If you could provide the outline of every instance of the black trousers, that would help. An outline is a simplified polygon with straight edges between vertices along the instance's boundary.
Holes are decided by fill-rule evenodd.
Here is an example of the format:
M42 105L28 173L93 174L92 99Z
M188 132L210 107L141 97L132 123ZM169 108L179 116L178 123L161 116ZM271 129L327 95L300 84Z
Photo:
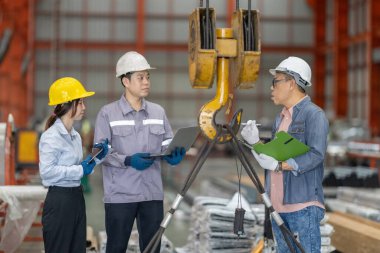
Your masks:
M144 201L146 202L124 203L105 203L105 213L106 217L105 221L107 237L106 253L125 253L128 245L128 243L133 226L136 217L137 227L139 235L139 244L141 252L145 249L156 232L159 228L163 218L163 201ZM160 253L160 244L155 252L156 253Z
M83 195L82 187L64 187L50 186L45 200L42 217L43 234L45 253L86 253L86 222L85 201Z

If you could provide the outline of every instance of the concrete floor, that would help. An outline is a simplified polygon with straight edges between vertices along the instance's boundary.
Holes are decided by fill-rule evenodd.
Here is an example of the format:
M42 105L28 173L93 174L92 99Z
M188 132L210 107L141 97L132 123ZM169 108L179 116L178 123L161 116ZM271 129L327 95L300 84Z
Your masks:
M237 171L235 158L231 157L228 158L224 153L219 151L211 157L207 159L193 184L190 188L187 195L193 196L202 195L209 195L214 193L206 192L202 192L202 184L212 178L225 178L237 180ZM91 190L85 194L87 215L87 224L92 227L94 231L94 235L98 236L99 231L105 230L104 219L103 190L102 175L100 166L97 166L95 172L89 176L89 183ZM185 180L195 161L195 157L187 157L178 167L171 167L163 162L163 174L165 194L165 212L169 209L177 193L183 186ZM165 234L175 247L179 247L185 245L187 241L190 213L191 206L183 200L165 232ZM42 243L24 243L16 253L33 252L40 252L43 247ZM252 182L248 182L249 187L255 188ZM255 161L251 160L253 165L257 168ZM244 171L242 175L247 175ZM236 191L239 189L236 186Z
M89 226L92 226L96 235L100 230L105 230L104 219L104 206L102 201L103 193L101 169L97 168L95 172L91 176L89 180L91 187L91 192L85 194L87 215L87 222ZM193 184L189 190L189 195L208 195L201 192L201 185L203 181L216 177L223 178L236 176L236 163L234 158L209 158L205 163ZM194 160L185 159L178 167L170 167L163 163L163 172L165 195L165 212L170 208L172 201L177 193L175 189L181 189L188 173L191 170ZM175 214L165 233L169 240L173 242L175 246L181 246L186 244L188 229L188 221L182 215L191 209L188 204L184 202L182 202L179 209Z

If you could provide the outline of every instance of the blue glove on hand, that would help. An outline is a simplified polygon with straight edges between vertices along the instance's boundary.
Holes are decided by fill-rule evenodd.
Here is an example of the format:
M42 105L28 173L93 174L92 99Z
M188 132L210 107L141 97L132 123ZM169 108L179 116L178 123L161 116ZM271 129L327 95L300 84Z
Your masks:
M93 156L89 155L85 158L86 159L82 161L81 164L83 168L83 173L84 175L88 175L91 174L96 164L97 163L93 160L90 164L89 161L90 161L92 157Z
M102 151L95 157L98 158L100 160L101 160L107 155L109 147L108 149L108 139L106 139L106 140L100 143L95 143L93 146L93 148L102 149Z
M176 165L180 163L184 157L186 153L186 152L185 148L181 147L182 148L176 147L173 152L169 155L164 156L163 159L169 163L171 165Z
M136 153L135 155L129 156L126 157L124 163L127 166L131 166L137 170L141 170L140 171L144 170L148 168L153 164L154 160L154 158L150 158L150 153Z

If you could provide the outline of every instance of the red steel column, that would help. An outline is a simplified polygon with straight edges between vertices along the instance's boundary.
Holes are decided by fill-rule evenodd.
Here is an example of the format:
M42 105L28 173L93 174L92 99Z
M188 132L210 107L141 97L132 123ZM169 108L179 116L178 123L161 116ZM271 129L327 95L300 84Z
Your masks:
M229 82L229 89L230 103L229 113L225 115L227 116L225 118L226 122L230 122L235 112L236 108L236 96L235 87L234 83ZM226 27L231 27L232 22L231 21L232 15L235 9L236 3L237 0L228 0L226 3L227 6L226 7L227 12L226 15ZM226 105L229 106L229 103Z
M226 27L231 27L231 21L232 15L235 9L236 3L236 1L239 1L237 0L227 0L226 5L227 5L226 11L227 9L226 18Z
M334 95L333 93L335 114L337 118L343 118L348 116L348 51L347 46L345 42L348 38L348 0L336 0L334 3L334 44L333 48L334 52L334 64L333 70L334 86Z
M370 23L369 31L371 31L369 40L367 46L367 63L369 74L369 125L372 132L372 136L380 136L380 74L380 62L373 62L372 58L374 50L380 51L380 15L379 17L380 9L380 1L376 0L368 0L369 4L368 8L370 15L369 21Z
M323 109L325 106L325 87L326 65L326 52L325 48L326 42L326 8L326 0L321 0L316 4L314 6L314 29L315 33L314 36L315 40L314 42L316 50L315 49L314 63L313 80L314 98L314 102Z
M138 1L137 2L137 10L136 29L136 49L139 53L144 54L145 48L145 38L144 40L145 32L145 26L144 24L145 20L144 15L145 17L145 0L140 0Z
M28 0L29 9L28 14L28 51L27 53L29 58L28 61L28 65L26 75L27 88L26 99L26 105L27 115L34 115L35 109L34 107L35 103L35 53L34 49L35 35L35 10L36 0Z

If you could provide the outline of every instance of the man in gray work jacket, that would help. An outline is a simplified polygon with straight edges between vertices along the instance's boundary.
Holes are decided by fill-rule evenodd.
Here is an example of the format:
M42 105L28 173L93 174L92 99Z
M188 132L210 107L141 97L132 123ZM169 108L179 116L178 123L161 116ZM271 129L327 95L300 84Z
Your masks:
M265 182L266 190L269 194L274 208L279 214L287 227L291 230L303 246L305 252L312 253L321 252L320 222L324 215L324 199L322 185L324 170L324 161L327 144L327 138L329 127L324 111L314 104L306 93L306 89L311 85L311 70L309 66L303 59L296 57L288 57L275 68L269 71L273 76L271 97L275 105L282 105L283 109L276 117L272 130L272 139L277 131L286 131L293 137L309 146L310 150L304 154L289 159L285 161L278 161L271 157L264 154L257 154L254 150L252 153L265 172L266 177ZM242 137L251 144L256 144L259 140L258 130L254 121L249 121L241 133ZM285 253L290 251L276 223L272 219L272 225L277 246L277 252Z
M107 240L106 253L125 253L135 218L137 221L137 227L139 234L139 241L141 252L145 249L152 237L158 229L163 218L163 190L160 159L149 158L150 153L161 153L171 141L173 134L164 110L160 105L145 100L150 90L149 70L153 69L141 54L131 51L123 55L118 61L116 67L116 77L120 79L125 91L119 100L104 106L98 114L95 127L94 143L99 143L105 139L109 140L112 148L102 165L104 190L105 218ZM162 158L173 166L180 163L185 154L185 149L179 147L169 155ZM160 250L158 246L156 253Z

